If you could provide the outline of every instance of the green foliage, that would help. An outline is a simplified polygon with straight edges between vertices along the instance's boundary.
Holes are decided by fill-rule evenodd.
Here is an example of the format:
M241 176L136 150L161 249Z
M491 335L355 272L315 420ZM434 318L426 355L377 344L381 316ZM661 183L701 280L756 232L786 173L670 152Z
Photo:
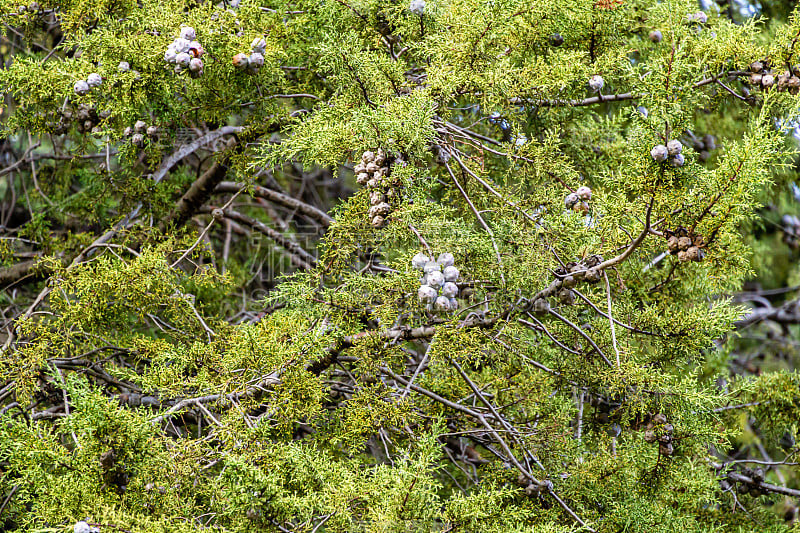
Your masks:
M764 17L744 17L731 2L707 9L707 23L695 19L698 7L688 0L429 0L420 16L413 4L367 0L304 0L51 2L29 7L2 0L2 130L0 270L4 322L0 363L0 530L65 532L84 519L106 532L273 531L668 532L789 531L797 527L797 445L792 443L800 411L795 302L762 317L742 304L795 292L800 272L783 215L798 212L796 142L791 136L800 107L796 88L777 78L797 62L800 11L779 2L763 2ZM460 273L457 310L439 311L418 299L421 277L411 258L450 252ZM185 25L193 26L205 52L203 75L176 72L163 53ZM367 151L386 155L387 176L365 184L358 167ZM264 38L264 64L258 70L236 69L231 58L250 51L256 38ZM677 138L683 142L684 165L656 161L650 150ZM698 261L668 251L672 234L692 238ZM750 77L756 60L772 69L776 84L763 89ZM79 96L73 86L94 72L103 84ZM741 288L753 280L783 292L750 295ZM736 464L767 464L762 482ZM584 210L569 195L590 186ZM596 74L605 82L597 95L586 84ZM376 218L371 210L384 201L388 212Z

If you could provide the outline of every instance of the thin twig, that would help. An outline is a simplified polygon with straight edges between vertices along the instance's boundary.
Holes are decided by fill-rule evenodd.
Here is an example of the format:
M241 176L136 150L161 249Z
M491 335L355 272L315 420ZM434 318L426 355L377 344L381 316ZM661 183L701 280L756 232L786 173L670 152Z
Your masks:
M498 272L504 285L507 284L503 272L503 262L492 230L486 223L458 181L448 163L444 162L445 165L454 183L466 201L484 229L491 239L500 268Z
M618 370L620 367L620 354L617 346L615 330L615 325L614 321L612 317L612 307L611 290L610 285L606 271L603 271L606 287L607 292L608 314L609 321L611 329L612 339L612 343L616 356L616 363Z

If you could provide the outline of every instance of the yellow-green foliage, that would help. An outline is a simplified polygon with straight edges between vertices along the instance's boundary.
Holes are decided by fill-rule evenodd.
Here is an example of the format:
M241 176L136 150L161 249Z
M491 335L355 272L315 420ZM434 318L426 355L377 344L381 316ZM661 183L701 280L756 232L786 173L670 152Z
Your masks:
M0 358L0 530L66 532L83 518L105 531L156 532L222 531L669 532L789 531L777 496L744 498L720 489L717 457L747 439L792 462L795 451L780 451L775 440L798 429L798 375L784 368L717 386L731 359L732 339L722 340L744 309L730 297L751 274L781 270L781 282L800 279L790 254L766 256L774 245L753 235L757 210L796 177L786 122L798 112L798 97L788 91L747 89L745 72L752 61L767 59L778 72L796 62L800 16L778 2L762 2L772 18L730 19L711 8L705 25L686 20L698 7L688 0L428 0L421 18L405 2L368 0L242 0L235 8L227 0L43 1L38 12L0 0L5 34L24 44L14 51L0 47L0 86L11 105L1 116L3 140L41 155L57 146L75 158L50 158L0 174L0 193L23 179L27 188L14 201L34 214L12 241L0 240L0 265L11 268L21 246L34 243L41 283L29 294L3 293L3 305L14 305L14 327ZM277 246L251 242L198 209L199 225L171 226L180 197L210 169L223 168L228 181L292 185L286 167L333 169L331 175L352 185L352 171L365 149L390 153L395 196L384 228L371 224L369 189L338 197L316 248L316 267L280 278L268 293L249 290L261 257ZM417 252L454 254L463 290L458 313L433 314L416 298L420 274L410 263ZM527 311L564 265L596 256L607 261L597 284L580 283L574 306L549 296L552 314L537 317ZM162 54L184 25L192 25L206 51L203 76L176 74ZM690 135L715 134L720 147L706 157L685 142L685 166L654 162L651 148ZM168 165L162 181L151 178L178 146L222 126L241 126L229 147L207 143L200 154ZM705 238L705 258L684 263L666 252L666 235L682 226ZM57 132L59 116L84 104L106 113L93 130ZM265 64L256 74L237 71L230 59L258 37L266 39ZM673 424L674 453L664 453L644 436L656 412ZM162 131L139 151L122 133L140 119ZM564 208L565 196L582 185L593 188L588 215ZM72 85L94 71L104 77L102 86L78 97ZM601 74L609 101L592 101L587 81ZM244 190L233 205L256 218L262 215ZM303 236L298 227L269 221L291 243ZM41 16L57 21L63 40L54 41ZM797 486L797 476L769 475L767 482ZM268 266L286 273L291 262L283 255ZM203 197L203 205L221 207L219 195Z

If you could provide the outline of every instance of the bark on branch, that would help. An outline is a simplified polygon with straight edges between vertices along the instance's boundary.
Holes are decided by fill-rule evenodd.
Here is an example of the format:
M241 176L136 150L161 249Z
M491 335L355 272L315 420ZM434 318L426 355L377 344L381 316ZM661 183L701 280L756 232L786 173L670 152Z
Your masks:
M285 194L255 184L251 189L253 196L267 200L287 208L287 209L294 210L316 221L324 227L328 228L334 219L324 212L311 205ZM245 188L245 185L239 183L227 181L220 182L214 191L215 194L233 194Z

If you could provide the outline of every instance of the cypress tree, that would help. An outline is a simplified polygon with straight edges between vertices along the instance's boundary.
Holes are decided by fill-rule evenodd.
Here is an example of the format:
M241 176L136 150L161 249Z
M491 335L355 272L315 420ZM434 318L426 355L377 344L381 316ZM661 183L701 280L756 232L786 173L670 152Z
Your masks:
M798 528L797 422L800 412L797 339L800 223L797 161L800 13L787 2L701 4L683 0L317 0L125 0L1 1L0 84L0 302L0 530L46 532L328 531L613 532L790 531Z

